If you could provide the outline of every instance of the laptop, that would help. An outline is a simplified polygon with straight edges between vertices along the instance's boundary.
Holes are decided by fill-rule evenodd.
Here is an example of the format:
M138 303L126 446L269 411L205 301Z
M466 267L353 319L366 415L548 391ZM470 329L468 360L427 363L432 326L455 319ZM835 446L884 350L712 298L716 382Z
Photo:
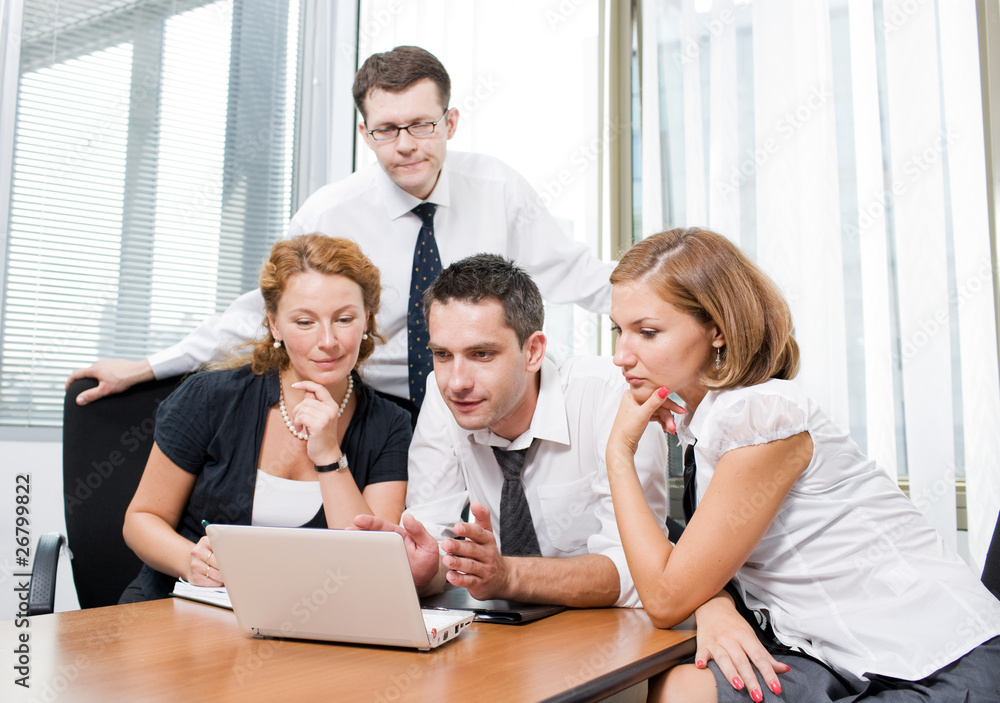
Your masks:
M211 524L205 528L222 574L239 625L246 632L254 636L303 639L415 648L426 651L454 639L473 621L475 614L470 611L421 609L412 579L402 538L395 532L382 532Z

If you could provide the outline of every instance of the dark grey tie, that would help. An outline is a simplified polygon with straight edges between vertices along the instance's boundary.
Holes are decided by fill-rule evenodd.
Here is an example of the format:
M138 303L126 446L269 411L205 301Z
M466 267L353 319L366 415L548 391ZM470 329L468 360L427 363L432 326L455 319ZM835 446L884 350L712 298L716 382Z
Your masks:
M696 466L693 443L686 448L684 457L682 507L686 523L690 521L692 515L696 508Z
M501 553L505 556L540 556L540 550L531 515L521 480L521 474L528 449L508 451L493 446L493 451L504 478L500 504L499 527Z

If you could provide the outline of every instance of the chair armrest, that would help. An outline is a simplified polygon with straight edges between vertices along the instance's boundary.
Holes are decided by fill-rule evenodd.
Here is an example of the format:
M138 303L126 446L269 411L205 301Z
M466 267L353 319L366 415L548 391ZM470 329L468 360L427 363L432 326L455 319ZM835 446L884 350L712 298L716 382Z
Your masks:
M54 532L42 535L38 541L33 562L29 591L29 615L51 614L54 610L54 603L58 562L61 549L64 539L63 535Z

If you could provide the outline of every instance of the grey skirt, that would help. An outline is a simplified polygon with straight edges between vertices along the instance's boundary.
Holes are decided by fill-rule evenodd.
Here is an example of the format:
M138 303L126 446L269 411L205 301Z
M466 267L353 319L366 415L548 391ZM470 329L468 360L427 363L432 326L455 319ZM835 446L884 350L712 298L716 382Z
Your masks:
M792 667L790 672L777 676L783 692L777 696L767 688L767 683L755 668L765 702L852 703L856 701L875 701L887 703L997 703L1000 699L1000 636L985 642L958 659L919 681L908 681L866 673L867 681L839 674L821 662L807 655L785 649L771 649L775 659ZM708 666L715 677L719 703L746 703L751 700L747 687L737 692L724 676L714 660Z

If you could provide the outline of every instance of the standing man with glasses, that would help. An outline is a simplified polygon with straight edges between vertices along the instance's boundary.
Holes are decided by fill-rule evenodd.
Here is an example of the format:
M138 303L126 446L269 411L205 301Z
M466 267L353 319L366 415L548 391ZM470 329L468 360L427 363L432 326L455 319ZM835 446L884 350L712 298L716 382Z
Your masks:
M379 391L395 397L413 409L420 406L431 365L420 300L424 290L442 268L459 259L485 251L511 257L530 274L547 300L558 303L574 302L596 313L610 310L609 276L613 265L596 259L585 245L567 237L526 180L499 160L485 155L447 151L447 142L458 130L459 110L450 107L450 76L436 57L419 47L403 46L369 57L356 74L352 95L362 118L358 133L378 159L376 163L314 193L290 221L288 236L316 231L355 240L381 271L384 290L379 325L388 342L377 347L366 369L366 380ZM139 382L186 372L224 353L231 346L258 334L264 315L260 292L253 291L238 298L223 315L210 318L177 345L139 361L105 360L74 372L69 378L96 377L100 385L79 395L81 405Z

